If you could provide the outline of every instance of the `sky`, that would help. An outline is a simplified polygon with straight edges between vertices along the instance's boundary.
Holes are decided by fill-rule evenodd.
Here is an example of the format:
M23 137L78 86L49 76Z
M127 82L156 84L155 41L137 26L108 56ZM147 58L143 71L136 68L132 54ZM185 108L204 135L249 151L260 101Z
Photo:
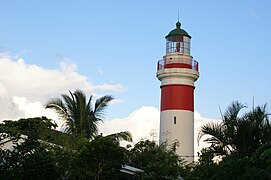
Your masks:
M23 1L17 0L6 1L0 0L0 102L1 106L0 115L0 120L46 115L53 119L57 118L54 113L43 108L44 104L50 99L80 88L88 95L92 95L97 98L110 93L115 99L107 110L104 123L100 126L100 132L111 133L115 131L130 130L137 139L148 136L152 131L156 132L159 127L160 83L156 77L157 61L163 58L166 48L165 36L174 28L179 16L182 26L192 37L191 53L194 59L199 62L200 77L195 84L195 126L197 127L204 122L217 120L221 118L219 107L223 110L233 101L238 100L251 108L254 100L256 106L266 103L270 106L271 99L269 95L271 87L270 79L271 55L271 35L271 2L267 0L247 0L233 1L197 0L185 1L181 0L163 1L145 0L131 1L117 0L89 1L85 0L75 1L54 0L41 1L27 0Z

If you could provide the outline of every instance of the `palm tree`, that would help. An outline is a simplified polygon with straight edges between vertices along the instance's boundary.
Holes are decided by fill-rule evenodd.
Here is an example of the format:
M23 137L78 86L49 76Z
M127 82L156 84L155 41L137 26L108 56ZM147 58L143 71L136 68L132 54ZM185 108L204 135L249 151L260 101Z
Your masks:
M93 97L91 95L88 101L84 92L80 90L77 90L74 92L69 91L70 95L63 94L61 95L62 99L60 98L56 98L52 99L46 104L45 108L49 108L54 110L57 114L59 118L65 121L65 127L64 132L80 137L84 137L90 139L94 138L98 133L98 123L103 121L105 109L108 107L109 102L113 100L113 97L110 95L106 95L96 100L95 104L93 109L91 102ZM125 131L111 135L110 136L115 139L121 139L129 141L133 141L132 140L130 132Z
M253 153L262 145L271 141L271 126L269 122L269 118L268 117L269 115L266 110L267 105L266 104L262 106L257 106L256 108L249 112L245 114L240 122L238 122L237 131L235 138L234 137L237 152L249 155Z
M201 127L200 132L198 136L198 142L205 135L211 136L203 141L211 144L210 150L219 155L241 154L246 155L251 155L260 145L270 141L271 139L270 132L271 134L271 127L269 123L268 116L266 109L266 105L261 107L259 106L252 110L246 113L240 117L238 116L241 110L246 107L241 103L236 101L230 105L222 116L222 123L209 123Z

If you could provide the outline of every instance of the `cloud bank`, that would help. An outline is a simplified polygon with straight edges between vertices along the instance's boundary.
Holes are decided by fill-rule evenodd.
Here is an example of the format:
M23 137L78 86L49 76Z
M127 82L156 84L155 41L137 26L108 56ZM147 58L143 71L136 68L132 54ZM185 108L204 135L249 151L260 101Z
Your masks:
M0 121L4 119L14 119L24 117L29 117L45 115L52 117L52 113L48 112L48 110L44 110L43 104L49 99L60 96L60 94L67 93L68 90L74 91L76 89L82 89L87 95L91 94L95 94L100 91L124 92L125 88L122 84L106 84L108 83L93 85L86 76L80 75L77 71L77 66L67 61L60 61L58 69L48 69L32 64L27 64L24 59L17 57L12 57L5 53L0 53L0 103L1 107L0 112Z
M99 125L100 132L104 135L106 135L123 131L129 131L132 133L134 142L138 142L140 139L155 138L152 140L157 140L159 127L159 118L160 114L159 110L155 107L151 106L145 107L147 106L142 106L144 107L139 108L134 111L127 117L114 119L105 121ZM152 131L154 134L151 135Z

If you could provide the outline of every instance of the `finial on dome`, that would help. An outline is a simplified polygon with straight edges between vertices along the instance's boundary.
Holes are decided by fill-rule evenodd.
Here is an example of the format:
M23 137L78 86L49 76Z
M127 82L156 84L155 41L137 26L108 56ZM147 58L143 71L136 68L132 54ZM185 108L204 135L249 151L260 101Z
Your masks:
M178 21L176 24L176 28L179 29L180 29L181 25L182 24Z

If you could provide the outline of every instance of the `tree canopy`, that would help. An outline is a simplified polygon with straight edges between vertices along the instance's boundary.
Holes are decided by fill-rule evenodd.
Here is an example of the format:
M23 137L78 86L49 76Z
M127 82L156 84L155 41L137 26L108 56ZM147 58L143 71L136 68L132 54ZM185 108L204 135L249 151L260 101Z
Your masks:
M120 146L119 140L131 137L130 132L122 132L103 137L94 133L92 139L85 135L85 129L82 134L72 133L66 133L55 130L56 124L51 120L45 117L27 118L20 119L16 121L7 120L0 124L0 147L9 142L13 142L13 148L7 149L0 148L0 170L1 178L6 179L115 179L120 179L124 178L120 170L125 164L143 170L137 172L133 179L177 179L181 177L187 179L271 179L271 148L269 115L266 109L266 105L262 106L258 106L247 112L241 114L240 111L246 107L238 102L233 102L227 109L223 115L222 123L211 123L203 126L199 135L199 139L206 135L212 135L205 141L211 145L201 151L198 163L186 165L184 161L174 152L174 147L170 148L163 144L158 146L155 142L147 140L138 142L134 146L127 149ZM218 163L214 163L212 159L218 154L223 155L222 160Z
M246 155L250 155L256 151L260 146L271 141L271 127L266 109L266 105L262 106L258 106L250 111L243 114L244 115L239 116L240 112L245 106L239 102L235 101L230 105L222 116L222 123L209 123L201 127L201 129L198 137L198 141L205 135L210 135L211 137L204 140L206 142L210 144L210 150L217 154L222 155L239 154Z
M139 179L154 179L152 180L161 179L176 179L180 177L182 174L183 176L185 171L184 164L184 160L179 157L173 150L169 149L167 149L165 144L163 144L159 146L153 141L145 140L146 141L141 141L136 144L135 145L130 151L130 165L137 167L143 170L143 172L139 172L137 176L138 176Z

